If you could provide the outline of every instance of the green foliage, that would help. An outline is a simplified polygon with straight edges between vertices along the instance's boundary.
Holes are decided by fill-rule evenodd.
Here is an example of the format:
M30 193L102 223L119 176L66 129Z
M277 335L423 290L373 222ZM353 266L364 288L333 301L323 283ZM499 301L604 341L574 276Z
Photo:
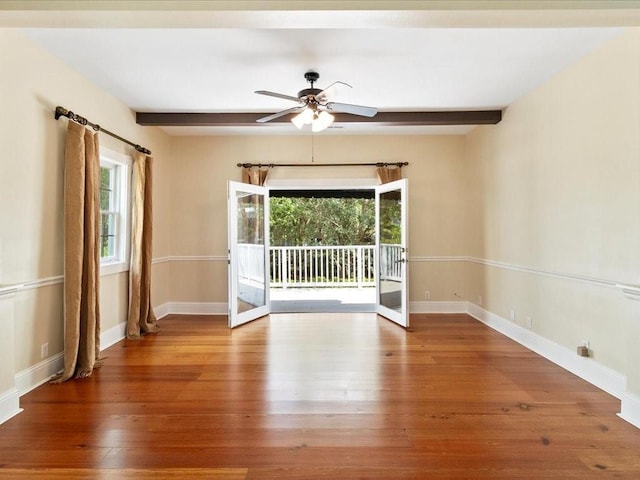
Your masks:
M310 245L370 245L375 243L375 201L371 199L347 198L292 198L276 197L270 199L270 215L271 245L275 246Z
M381 195L380 202L380 221L381 225L380 234L380 242L384 244L401 244L401 207L400 198L396 192L389 192Z
M248 195L244 195L238 199L237 207L238 237L238 243L257 244L263 244L264 240L264 196L252 194Z

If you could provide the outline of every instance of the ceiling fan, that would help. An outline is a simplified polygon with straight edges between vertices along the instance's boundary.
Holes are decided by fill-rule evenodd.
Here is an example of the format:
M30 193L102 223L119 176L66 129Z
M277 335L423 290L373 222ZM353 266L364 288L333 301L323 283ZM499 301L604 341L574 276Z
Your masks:
M313 88L319 77L319 73L310 70L304 74L305 79L310 83L310 87L299 91L296 97L269 91L261 90L254 92L258 94L289 100L296 102L297 106L257 119L257 123L265 123L288 114L298 114L290 120L299 130L305 125L311 124L312 132L319 132L330 126L335 117L329 112L344 113L369 117L375 116L378 108L328 101L338 86L342 85L351 88L349 84L339 81L335 82L325 89Z

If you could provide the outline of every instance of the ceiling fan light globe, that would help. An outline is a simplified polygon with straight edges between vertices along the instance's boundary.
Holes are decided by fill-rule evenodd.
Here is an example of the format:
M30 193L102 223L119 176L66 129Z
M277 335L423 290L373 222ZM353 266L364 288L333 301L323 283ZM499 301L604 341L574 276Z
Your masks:
M302 129L303 125L304 127L304 122L301 116L301 114L295 115L297 116L292 117L291 121L298 129Z
M312 126L312 132L319 132L324 130L332 124L334 120L334 116L326 111L323 111L319 113L317 118L313 121Z
M314 111L306 107L302 112L295 116L291 119L292 123L299 129L302 129L303 126L309 124L313 121L314 115Z
M311 124L315 117L314 112L311 108L306 108L300 115L303 119L303 123L306 124Z

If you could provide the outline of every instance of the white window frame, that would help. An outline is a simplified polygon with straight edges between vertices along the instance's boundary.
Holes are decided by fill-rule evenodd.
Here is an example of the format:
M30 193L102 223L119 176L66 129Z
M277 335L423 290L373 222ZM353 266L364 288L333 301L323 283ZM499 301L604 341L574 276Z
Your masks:
M113 211L116 215L116 231L115 256L100 258L100 276L109 275L128 271L130 262L130 244L131 202L130 198L131 186L131 177L132 163L131 158L126 155L101 147L100 152L100 167L114 168L114 184L113 188L114 202ZM102 218L102 209L99 216Z

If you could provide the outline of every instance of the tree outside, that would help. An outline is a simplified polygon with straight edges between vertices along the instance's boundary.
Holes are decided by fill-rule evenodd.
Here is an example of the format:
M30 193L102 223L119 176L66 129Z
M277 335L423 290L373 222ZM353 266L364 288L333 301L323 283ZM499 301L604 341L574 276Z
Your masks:
M271 197L270 202L270 218L271 246L308 246L321 245L328 246L351 245L375 245L375 200L368 198L310 198L288 197Z

